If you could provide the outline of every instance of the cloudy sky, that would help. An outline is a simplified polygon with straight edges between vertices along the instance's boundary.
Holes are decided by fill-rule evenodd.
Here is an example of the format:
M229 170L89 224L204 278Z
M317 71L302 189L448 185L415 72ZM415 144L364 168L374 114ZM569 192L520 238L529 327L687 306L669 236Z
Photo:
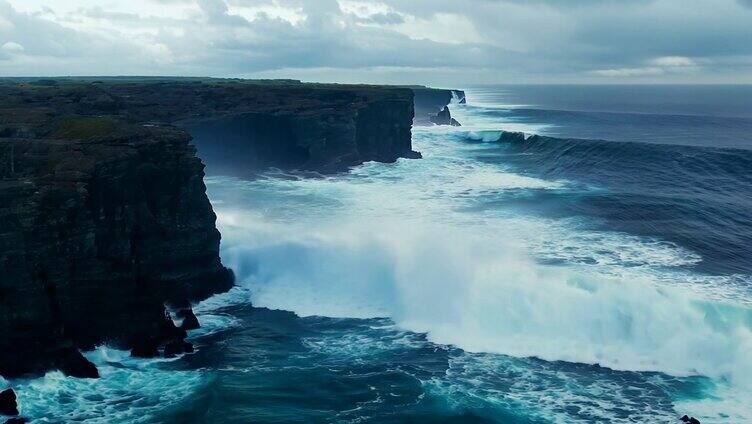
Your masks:
M0 76L99 75L180 75L287 78L322 81L451 84L486 83L654 83L659 82L752 83L752 0L236 0L0 0Z

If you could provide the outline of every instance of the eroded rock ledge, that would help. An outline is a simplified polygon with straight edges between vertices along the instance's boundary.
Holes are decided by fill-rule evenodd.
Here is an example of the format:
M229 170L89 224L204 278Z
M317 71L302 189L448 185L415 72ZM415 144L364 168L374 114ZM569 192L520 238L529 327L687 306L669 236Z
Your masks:
M420 157L411 147L410 132L413 115L413 91L402 88L302 84L290 81L258 82L215 80L97 80L26 81L14 80L0 82L0 326L0 376L13 377L58 369L75 376L92 377L96 374L78 351L106 343L145 356L189 350L183 340L186 332L168 316L166 306L180 308L233 286L232 273L219 262L219 235L203 181L204 167L185 127L194 132L200 151L220 164L228 158L236 158L229 164L246 169L272 166L329 173L370 160L390 162L400 157ZM241 134L235 141L226 137Z
M414 93L414 106L415 112L414 125L448 125L459 126L460 124L456 119L452 118L449 106L452 101L461 104L466 103L466 96L464 91L460 90L431 88L419 86L410 86Z

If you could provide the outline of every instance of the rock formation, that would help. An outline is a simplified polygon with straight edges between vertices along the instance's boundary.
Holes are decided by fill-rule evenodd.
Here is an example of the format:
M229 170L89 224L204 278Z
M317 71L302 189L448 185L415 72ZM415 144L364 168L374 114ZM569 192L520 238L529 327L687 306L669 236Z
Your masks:
M414 93L414 105L415 113L414 124L423 126L428 125L460 125L457 121L452 119L450 113L448 106L453 100L460 104L465 104L466 98L464 91L456 90L437 89L418 86L411 87Z
M75 377L97 377L97 369L79 353L103 343L131 350L134 356L173 355L193 350L184 340L187 328L195 328L194 314L183 311L184 328L178 328L167 312L166 307L188 308L191 303L232 287L233 275L219 260L219 235L203 181L204 167L185 127L194 133L200 153L212 164L227 165L246 171L270 166L328 173L371 160L390 162L400 157L420 157L411 147L411 123L413 116L413 91L402 88L303 84L291 81L251 82L228 80L109 80L7 80L0 83L0 270L0 376L14 377L57 369Z
M436 125L441 125L462 126L459 122L451 116L451 113L448 106L443 106L445 107L434 116L430 116L429 118L432 123Z
M184 305L232 287L232 273L221 265L218 254L220 236L215 226L215 216L204 191L203 167L185 133L169 127L146 127L120 123L106 118L62 118L49 138L0 138L0 263L3 270L0 292L0 374L10 377L57 368L72 376L96 377L96 369L81 356L77 349L91 349L104 341L126 349L145 339L160 343L184 336L165 313L165 303Z
M0 96L18 98L24 109L33 108L40 116L28 117L31 122L0 122L0 136L24 138L28 135L39 135L49 131L43 114L68 115L107 116L139 123L172 124L189 130L199 151L199 155L211 169L218 167L233 170L256 170L272 167L329 173L338 172L367 161L392 162L401 157L416 158L420 155L411 149L411 128L413 116L413 93L409 89L392 87L304 84L292 81L190 80L113 79L87 82L62 80L56 84L5 84L0 87Z
M20 414L17 408L16 396L15 392L11 389L6 389L1 391L0 392L0 415L13 416Z

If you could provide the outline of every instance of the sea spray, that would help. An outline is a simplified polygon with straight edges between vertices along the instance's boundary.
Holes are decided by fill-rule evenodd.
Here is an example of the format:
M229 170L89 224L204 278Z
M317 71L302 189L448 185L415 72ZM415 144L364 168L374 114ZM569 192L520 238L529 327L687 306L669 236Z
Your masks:
M58 371L47 372L43 377L15 382L18 400L23 416L38 422L61 422L114 423L150 423L158 421L157 416L178 406L210 384L212 378L197 370L181 371L162 368L159 364L178 360L177 358L148 360L133 358L126 352L102 346L86 354L87 358L97 365L101 377L97 379L82 379L67 377Z
M387 315L405 329L428 333L434 342L457 345L469 351L502 353L520 357L535 356L544 359L599 364L621 370L660 371L677 375L705 375L745 385L752 373L748 359L752 353L752 312L745 307L708 301L671 288L636 279L625 281L572 267L546 267L526 258L515 244L506 242L501 235L469 234L468 228L389 221L370 218L366 221L337 224L301 234L298 229L284 230L277 228L266 235L253 231L245 232L236 227L226 233L255 240L254 247L233 246L222 254L234 268L249 271L238 275L241 282L251 288L254 305L291 310L300 314L367 318ZM259 228L257 221L250 228Z

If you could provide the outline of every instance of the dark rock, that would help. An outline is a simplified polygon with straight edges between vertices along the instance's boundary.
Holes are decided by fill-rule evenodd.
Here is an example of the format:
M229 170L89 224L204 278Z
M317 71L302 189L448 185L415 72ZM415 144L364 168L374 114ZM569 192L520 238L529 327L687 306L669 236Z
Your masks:
M164 348L164 357L173 357L180 354L185 353L193 353L194 349L192 344L184 340L174 340L166 344Z
M243 171L273 167L322 173L338 172L366 161L392 162L402 157L421 157L412 148L413 91L405 88L307 84L292 81L248 82L229 80L134 80L102 79L101 83L63 79L30 86L31 81L0 81L0 270L0 376L14 377L60 369L73 376L94 377L97 369L78 352L105 343L131 351L135 356L154 357L165 343L185 338L185 329L176 328L164 305L187 305L231 288L235 276L220 262L216 218L205 192L204 166L188 133L175 125L193 130L197 147L211 164L225 161ZM226 132L238 138L222 138Z
M367 161L393 162L398 158L412 155L411 128L414 112L412 91L407 88L393 87L305 84L295 81L183 80L157 80L141 79L112 79L96 84L72 80L61 80L57 86L28 88L26 84L0 83L0 102L7 107L7 118L0 113L0 133L45 138L89 139L103 137L112 130L123 131L118 119L138 124L172 124L189 129L195 137L194 142L210 170L256 172L270 167L325 173L339 172Z
M94 136L88 141L37 139L0 139L0 263L3 270L0 286L0 372L5 377L42 373L52 368L69 368L73 374L93 375L91 368L78 370L81 361L60 364L61 355L71 346L87 350L105 342L129 350L142 340L158 339L158 344L181 334L166 314L165 303L199 300L232 287L233 275L219 260L220 235L215 226L216 218L204 190L203 167L185 133L172 127L143 127L126 124L85 120L66 125L65 137L80 133Z
M465 93L460 90L450 90L429 88L425 87L413 86L411 88L414 93L414 106L415 112L414 125L422 126L435 124L433 120L440 112L454 100L461 104L465 104L466 100ZM451 119L449 119L442 125L451 125Z
M699 420L693 417L690 417L686 415L683 415L680 420L683 422L693 424L701 424Z
M443 106L445 107L434 116L430 116L430 120L433 124L438 125L443 125L462 126L456 119L452 118L450 110L448 106Z
M0 392L0 415L7 415L11 416L20 414L17 408L16 395L13 389L7 389Z
M205 160L210 171L228 175L240 175L262 171L271 167L287 170L312 171L324 174L340 172L367 161L394 162L399 158L416 156L411 143L411 127L413 115L411 91L403 89L376 90L372 88L348 89L344 86L332 87L321 86L316 89L301 92L299 87L288 87L286 91L273 89L270 94L278 103L271 109L255 100L258 109L186 122L185 126L193 136L200 155ZM301 98L290 98L295 95L308 99L304 104L299 104Z
M431 122L436 125L449 125L451 122L451 114L448 106L444 106L441 111L440 111L435 115L430 117Z
M410 159L420 159L422 158L422 154L419 152L415 151L411 151L411 152L405 154L405 158Z
M153 358L159 356L159 342L154 339L149 339L136 342L132 343L131 355L135 357L144 358Z
M66 376L80 378L99 378L99 374L96 366L82 355L78 349L71 348L59 358L59 368Z
M200 328L200 324L197 318L192 309L188 308L184 308L177 311L176 316L183 320L180 327L184 330L192 330Z
M29 422L28 419L21 417L15 417L7 420L6 420L4 424L24 424Z

